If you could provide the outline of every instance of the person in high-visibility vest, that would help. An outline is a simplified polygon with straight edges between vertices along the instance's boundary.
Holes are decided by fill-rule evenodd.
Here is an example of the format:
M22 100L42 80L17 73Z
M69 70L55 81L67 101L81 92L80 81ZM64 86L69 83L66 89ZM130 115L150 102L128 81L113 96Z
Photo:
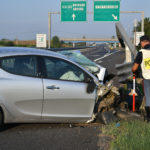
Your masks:
M132 70L133 73L137 73L135 72L137 71L139 67L141 67L143 82L144 91L146 103L145 103L146 119L147 122L150 122L150 38L147 36L145 35L140 38L140 40L141 50L138 51L140 52L138 52L133 65Z

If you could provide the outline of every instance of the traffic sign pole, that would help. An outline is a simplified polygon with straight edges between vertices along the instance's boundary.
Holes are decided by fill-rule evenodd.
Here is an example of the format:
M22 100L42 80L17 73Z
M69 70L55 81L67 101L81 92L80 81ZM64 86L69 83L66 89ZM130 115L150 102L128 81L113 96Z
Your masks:
M60 12L49 12L48 15L48 48L51 48L51 42L50 44L51 40L51 16L54 14L58 14L59 16Z
M48 48L51 48L51 13L48 13L48 33L49 31L48 38Z
M48 15L48 48L50 48L51 32L51 15L57 14L60 15L60 12L49 12ZM142 21L141 30L143 33L144 29L144 11L120 11L120 13L140 13L142 16ZM93 14L93 12L88 12L87 10L87 14Z

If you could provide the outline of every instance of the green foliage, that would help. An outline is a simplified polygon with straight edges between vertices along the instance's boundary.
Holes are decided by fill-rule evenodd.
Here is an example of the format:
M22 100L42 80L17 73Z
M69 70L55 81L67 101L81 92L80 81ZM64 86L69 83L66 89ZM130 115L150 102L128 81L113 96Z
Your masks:
M122 122L120 123L120 127L116 127L116 124L112 124L105 127L102 130L103 133L108 135L112 137L113 139L110 145L110 149L115 150L149 150L150 148L150 123L148 123L141 121L135 120L137 121L128 121Z
M61 40L61 42L60 40L61 45L65 44L65 42Z
M55 35L52 39L51 43L51 47L54 48L60 48L61 47L61 43L58 37L56 36Z
M146 35L150 37L150 18L145 18L144 21L144 31ZM141 30L141 21L140 22L139 21L136 29L139 33Z
M0 46L15 46L14 42L12 41L1 40L0 42Z

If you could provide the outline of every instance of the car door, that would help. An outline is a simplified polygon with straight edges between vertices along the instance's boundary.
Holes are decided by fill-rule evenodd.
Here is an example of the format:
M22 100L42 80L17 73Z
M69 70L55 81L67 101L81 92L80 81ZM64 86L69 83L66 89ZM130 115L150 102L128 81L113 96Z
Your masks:
M0 85L1 83L0 90L0 99L4 101L3 102L10 115L13 116L12 122L30 122L36 121L41 119L42 106L43 98L43 88L42 79L38 76L37 61L37 57L35 56L13 56L11 57L6 57L1 59L0 80Z
M93 93L88 93L86 92L87 88L87 83L83 82L85 81L85 77L87 74L80 68L74 64L64 60L57 58L47 57L43 57L43 61L45 65L45 78L43 79L44 89L44 100L42 116L43 120L49 120L53 122L79 122L88 120L92 116L95 103L96 94L96 90L95 89Z

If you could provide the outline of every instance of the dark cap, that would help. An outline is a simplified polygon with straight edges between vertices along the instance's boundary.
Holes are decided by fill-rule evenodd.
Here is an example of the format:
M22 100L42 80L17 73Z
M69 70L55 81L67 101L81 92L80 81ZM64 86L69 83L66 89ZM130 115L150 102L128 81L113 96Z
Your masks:
M147 36L145 35L140 37L140 41L139 46L141 42L144 41L150 41L150 38Z

